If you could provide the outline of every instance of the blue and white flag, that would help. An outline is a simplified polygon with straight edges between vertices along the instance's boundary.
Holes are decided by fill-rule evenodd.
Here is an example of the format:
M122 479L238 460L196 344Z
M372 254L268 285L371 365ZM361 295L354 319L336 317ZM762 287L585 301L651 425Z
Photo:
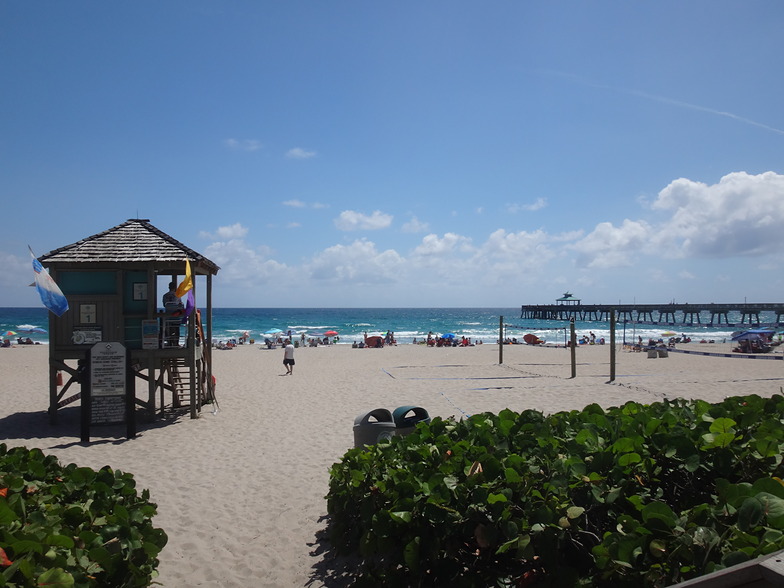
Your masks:
M32 259L32 265L35 272L35 286L41 298L43 305L56 315L61 317L69 308L68 303L62 292L48 272L36 258L30 246L28 246Z

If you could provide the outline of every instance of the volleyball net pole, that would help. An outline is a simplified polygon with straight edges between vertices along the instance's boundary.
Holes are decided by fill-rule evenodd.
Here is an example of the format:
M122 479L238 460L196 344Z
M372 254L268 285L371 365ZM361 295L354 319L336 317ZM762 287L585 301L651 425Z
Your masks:
M503 315L501 315L499 322L499 365L503 364L503 357L504 335L504 324Z
M570 345L571 367L571 378L576 378L576 338L575 323L574 318L570 318Z

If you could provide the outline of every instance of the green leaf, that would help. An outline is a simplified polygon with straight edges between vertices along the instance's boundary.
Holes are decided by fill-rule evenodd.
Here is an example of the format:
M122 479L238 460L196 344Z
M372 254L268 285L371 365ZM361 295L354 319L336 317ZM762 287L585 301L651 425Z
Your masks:
M641 512L643 519L646 523L654 519L661 520L669 527L674 527L676 523L676 515L667 504L659 501L655 501L650 503L644 507Z
M684 461L684 466L687 471L692 473L696 471L699 467L701 462L699 454L693 454L686 457Z
M575 437L575 441L580 444L588 446L593 447L597 445L598 437L592 430L588 429L582 429Z
M731 432L722 432L720 433L707 433L702 436L706 444L704 449L721 448L729 447L736 438L735 434Z
M767 519L769 526L778 529L784 529L784 499L767 492L761 492L756 497L760 502Z
M628 453L623 455L618 458L618 464L623 467L637 463L641 462L641 456L637 453Z
M567 517L570 519L575 519L581 516L585 512L585 508L578 506L572 506L567 509Z
M507 467L504 471L505 478L508 483L513 483L513 484L522 482L522 478L518 472L515 469Z
M634 440L628 437L623 437L614 442L611 447L612 451L619 453L623 453L635 451L636 448Z
M410 511L390 511L390 516L392 520L398 523L410 523L412 519L412 515Z
M737 424L733 419L729 418L722 417L717 419L712 422L709 429L711 433L734 433L735 429L733 427Z
M63 547L67 549L72 549L74 546L74 541L69 537L64 535L54 534L49 536L45 539L45 543L52 546L56 546Z
M507 498L504 494L498 493L496 494L490 493L486 501L490 504L494 504L500 502L507 502Z
M653 539L649 544L649 552L653 557L658 559L662 558L666 556L667 549L667 545L664 541L657 539Z
M738 526L742 531L747 532L759 525L765 513L762 502L756 497L749 497L744 500L738 511Z
M54 568L45 571L39 576L37 585L40 587L51 588L70 588L74 586L74 579L71 574L60 568Z
M752 486L752 491L756 493L765 492L772 494L780 498L784 498L784 485L779 481L771 477L758 479Z
M405 565L411 570L415 572L419 570L420 556L420 537L416 537L405 545L403 554Z

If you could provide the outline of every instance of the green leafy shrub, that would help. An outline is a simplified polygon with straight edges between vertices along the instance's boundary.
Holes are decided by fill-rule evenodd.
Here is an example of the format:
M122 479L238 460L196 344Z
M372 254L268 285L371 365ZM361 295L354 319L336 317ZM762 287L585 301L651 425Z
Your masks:
M413 434L363 449L352 449L331 468L328 501L331 541L341 552L358 553L363 561L360 583L396 586L635 586L666 586L784 548L784 486L781 480L781 455L784 444L784 397L763 398L753 395L712 404L702 401L673 400L644 406L633 402L606 410L594 404L580 411L561 412L547 416L537 411L485 413L458 422L439 419L418 425Z
M0 586L52 586L57 588L99 586L125 587L148 586L157 573L157 556L168 540L165 531L152 527L151 518L156 512L156 505L149 502L149 493L146 489L138 496L132 475L106 467L98 471L72 464L62 467L54 456L46 456L38 449L29 450L23 447L9 448L0 443Z

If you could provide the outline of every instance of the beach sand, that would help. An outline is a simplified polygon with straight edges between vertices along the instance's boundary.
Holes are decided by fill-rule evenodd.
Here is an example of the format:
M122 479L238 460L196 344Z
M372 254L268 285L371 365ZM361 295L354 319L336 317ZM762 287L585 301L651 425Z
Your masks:
M645 403L680 397L718 401L728 396L755 393L764 396L779 393L784 385L784 361L736 359L670 353L668 358L649 359L646 354L618 350L615 382L609 383L609 346L588 346L577 349L577 377L572 379L569 350L505 345L503 366L496 345L444 349L410 345L373 349L356 349L343 345L297 350L294 376L285 376L281 351L248 346L213 353L220 411L207 406L197 420L185 414L140 425L137 439L125 440L123 427L93 427L90 445L79 442L78 402L61 410L59 425L48 425L47 346L0 348L0 377L2 381L0 412L0 440L11 446L37 447L67 463L98 468L107 465L133 474L140 488L148 488L159 510L152 523L168 532L169 542L161 554L158 581L165 587L204 586L344 586L343 560L332 559L321 537L325 522L329 469L353 444L354 417L378 407L422 406L433 416L458 418L485 411L537 409L547 413L580 408L595 402L608 408L632 400ZM729 352L729 344L683 346L698 351Z

